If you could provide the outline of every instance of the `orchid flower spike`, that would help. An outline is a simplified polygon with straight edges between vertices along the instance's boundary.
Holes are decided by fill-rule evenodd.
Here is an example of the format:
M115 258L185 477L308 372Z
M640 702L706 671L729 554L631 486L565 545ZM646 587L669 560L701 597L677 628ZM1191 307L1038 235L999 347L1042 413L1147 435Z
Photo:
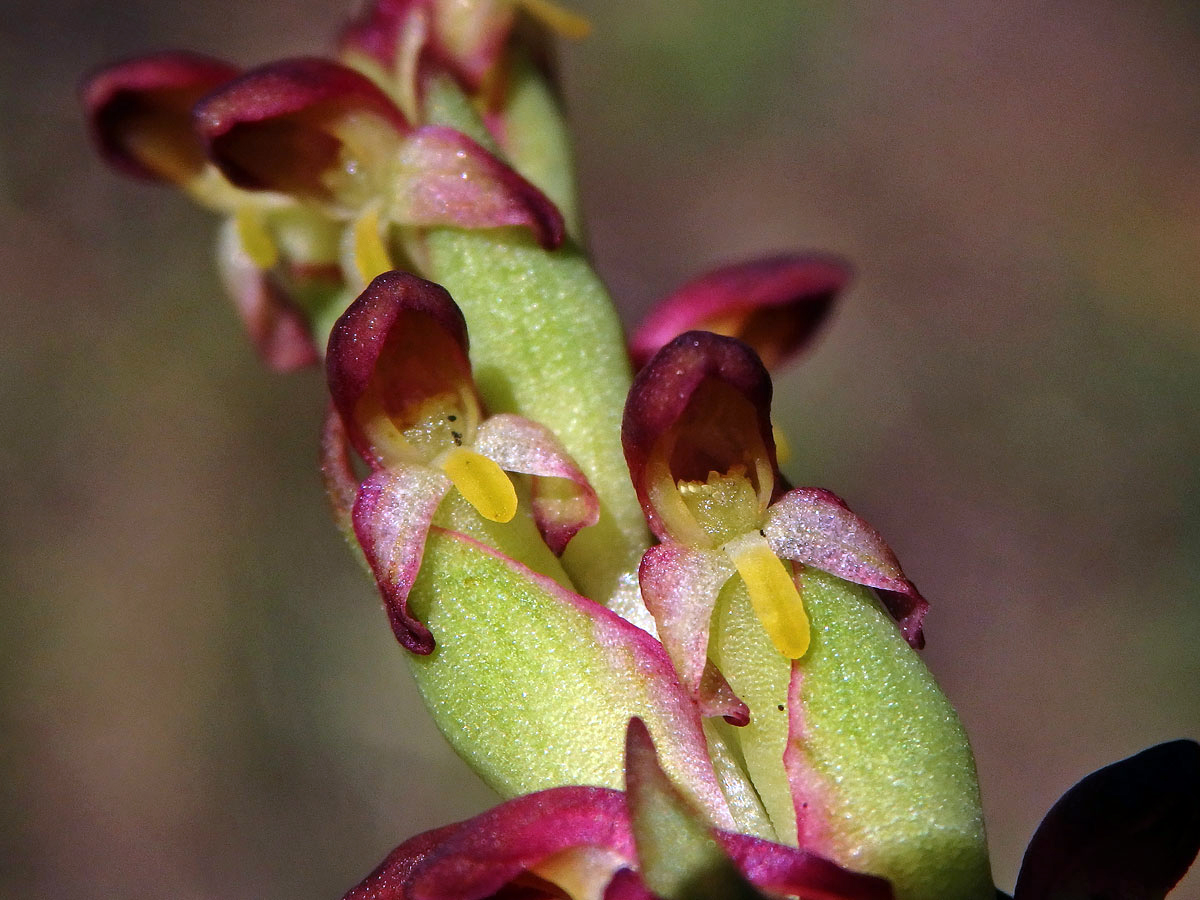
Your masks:
M326 363L333 404L349 442L372 471L358 489L352 512L353 528L382 591L396 636L408 650L426 655L434 643L428 629L407 612L407 596L419 570L427 534L442 498L453 486L484 519L505 524L518 513L518 494L506 471L530 475L532 518L550 549L559 555L577 532L598 519L598 500L584 475L548 429L515 414L486 415L471 376L466 327L461 313L444 288L409 274L392 272L378 276L337 322L330 337Z
M687 332L664 346L636 376L625 409L622 438L631 475L652 532L663 542L647 551L639 568L643 596L686 686L701 693L711 615L722 586L735 575L744 581L753 607L777 651L789 659L803 658L809 646L809 623L793 566L810 566L855 583L878 588L909 643L918 648L923 643L921 624L927 605L880 536L832 493L811 487L787 491L778 467L770 419L771 381L762 363L752 350L740 341L706 332Z

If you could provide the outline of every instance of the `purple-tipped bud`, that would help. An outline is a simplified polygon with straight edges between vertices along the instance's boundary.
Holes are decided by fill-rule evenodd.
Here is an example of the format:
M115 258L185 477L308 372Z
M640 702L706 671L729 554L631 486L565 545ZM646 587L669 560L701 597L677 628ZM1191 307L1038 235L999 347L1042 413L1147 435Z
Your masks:
M643 366L653 354L679 334L691 330L704 330L740 339L753 348L770 370L787 363L804 349L827 316L836 295L844 288L851 274L848 264L835 257L811 255L781 255L723 267L690 281L656 305L632 337L631 352L636 366Z
M111 166L133 177L182 185L199 175L207 163L204 141L192 127L192 109L199 99L238 76L237 68L223 62L191 53L174 52L146 56L104 68L89 77L82 90L82 98L94 142L101 155Z
M207 144L210 158L233 184L246 189L276 191L319 203L333 202L356 208L384 187L370 182L370 176L383 170L389 150L410 128L402 113L375 84L355 70L327 60L300 57L254 69L205 99L195 110L195 126Z

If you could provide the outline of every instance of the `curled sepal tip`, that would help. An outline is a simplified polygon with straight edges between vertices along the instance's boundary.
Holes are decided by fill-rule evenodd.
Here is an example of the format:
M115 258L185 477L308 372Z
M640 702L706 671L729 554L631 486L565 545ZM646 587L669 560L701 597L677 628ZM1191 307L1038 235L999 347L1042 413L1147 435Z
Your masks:
M253 238L247 241L246 231L256 227L245 223L252 222L261 227L255 219L255 210L245 206L221 231L218 250L221 274L225 287L262 362L276 372L289 372L317 364L320 357L308 317L284 287L284 277L271 268L279 262L269 237L263 237L262 246L270 248L270 255L263 249L255 259ZM284 267L294 284L324 284L330 292L340 285L340 276L328 266L289 265Z
M478 428L476 448L505 470L532 476L531 500L535 522L544 539L553 552L560 555L577 532L584 527L595 524L599 517L599 500L584 474L550 430L526 418L512 414L498 414L485 419Z
M778 556L831 573L847 581L875 588L909 644L918 650L924 646L923 621L929 605L904 574L894 553L876 530L867 522L852 512L838 496L827 490L816 488L797 488L786 493L769 508L764 531L767 543Z
M844 288L851 275L849 264L838 258L824 255L786 254L722 267L684 284L654 307L631 339L631 352L636 366L643 366L657 351L679 334L692 330L709 331L739 339L752 347L771 370L792 360L805 349L829 313L836 295Z
M425 467L401 465L373 473L359 488L352 514L354 532L379 587L393 632L402 646L414 653L426 655L433 651L434 640L428 628L408 611L408 597L421 565L426 541L435 511L450 486L450 480L436 471Z

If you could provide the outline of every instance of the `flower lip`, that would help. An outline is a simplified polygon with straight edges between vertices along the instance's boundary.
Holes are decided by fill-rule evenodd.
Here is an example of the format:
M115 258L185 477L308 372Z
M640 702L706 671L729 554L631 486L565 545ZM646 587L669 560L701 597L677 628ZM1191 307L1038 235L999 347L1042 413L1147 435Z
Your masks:
M702 329L736 337L753 347L768 368L773 369L801 352L827 316L836 294L843 289L851 276L850 265L836 256L813 254L782 254L719 268L686 283L655 306L630 340L635 365L644 365L655 352L677 334L692 329Z
M104 160L129 176L147 180L182 183L199 174L207 162L203 140L192 129L192 107L206 94L237 77L239 70L230 64L194 53L168 52L138 58L103 68L88 78L80 92L93 140Z
M622 441L632 480L652 530L662 539L679 528L672 514L654 496L663 487L673 488L681 481L705 483L711 471L721 476L740 466L751 480L763 507L782 489L769 415L772 387L768 373L752 349L740 341L707 332L693 331L681 335L663 347L636 376L626 404L622 426ZM666 486L657 484L668 475L673 484Z
M412 129L402 113L380 88L358 72L336 62L317 58L296 58L264 66L249 72L204 99L194 110L195 128L206 142L210 158L233 184L246 189L279 191L315 201L333 200L333 191L323 177L344 167L339 159L344 141L336 132L337 119L353 115L373 117L403 135Z
M371 466L378 468L389 451L407 453L409 448L384 445L375 426L380 415L391 421L390 436L404 443L396 432L415 426L431 402L462 413L461 429L473 429L478 418L478 401L471 376L465 319L443 287L406 273L390 272L377 276L335 324L329 340L326 363L328 380L334 406L344 421L352 445Z

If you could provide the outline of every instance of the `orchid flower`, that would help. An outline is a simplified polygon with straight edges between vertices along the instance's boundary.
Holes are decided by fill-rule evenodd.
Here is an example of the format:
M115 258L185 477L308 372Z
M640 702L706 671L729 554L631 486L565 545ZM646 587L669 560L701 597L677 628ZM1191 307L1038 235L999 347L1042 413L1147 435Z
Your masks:
M131 176L178 185L201 204L229 215L219 248L226 284L261 355L274 369L290 370L319 360L312 321L345 305L346 289L360 289L375 275L392 268L394 257L421 253L418 229L442 224L467 228L528 227L544 247L556 247L564 237L561 213L539 190L464 133L439 125L414 126L387 95L364 75L336 62L312 58L287 60L240 75L234 67L205 57L179 53L155 55L110 67L95 74L84 88L84 100L97 148L116 167Z
M642 593L686 685L699 695L706 657L709 625L720 589L736 574L744 582L757 615L778 652L791 660L803 657L809 646L809 624L801 595L784 560L826 571L852 582L880 589L910 645L923 645L921 623L928 606L877 533L830 492L809 487L784 492L769 416L772 382L751 348L736 340L704 332L688 332L664 346L637 375L626 406L622 435L631 474L651 528L663 543L646 551L640 570Z
M433 650L433 639L427 628L408 613L407 597L419 570L426 536L443 497L453 486L484 520L509 523L517 513L518 493L505 471L533 475L530 493L534 521L550 549L558 555L580 529L597 521L598 501L586 478L548 429L513 413L486 417L471 376L465 321L445 289L411 275L395 272L379 276L339 319L330 337L327 366L331 396L349 441L373 471L358 490L352 513L353 526L386 601L393 630L406 649L426 654Z
M413 126L397 105L379 86L355 70L327 59L301 58L270 64L243 75L208 96L194 108L194 122L212 160L231 183L246 190L278 192L320 209L333 220L349 222L348 259L342 266L365 283L393 266L389 226L425 227L448 224L464 228L528 227L543 247L553 248L563 240L562 218L553 204L536 188L467 135L442 125Z
M516 798L468 821L427 832L399 845L370 876L345 895L344 900L476 900L512 896L577 900L684 900L688 898L762 898L764 894L796 896L810 900L890 900L892 893L886 881L844 869L810 852L710 827L662 770L647 730L640 720L632 719L627 730L625 758L626 792L592 787L563 787Z
M316 362L319 357L310 333L307 310L318 307L343 288L338 266L340 231L284 195L241 191L224 178L207 155L205 144L193 126L192 108L204 96L235 78L239 69L221 61L189 53L160 53L107 67L93 75L84 86L83 99L94 142L108 163L133 178L178 186L198 203L229 216L220 236L218 254L226 287L260 356L273 370L290 371Z
M834 256L815 254L781 254L720 267L682 285L656 304L634 332L629 347L636 366L644 366L657 351L683 332L698 330L738 338L752 348L771 371L793 360L809 343L828 315L835 297L844 289L850 277L850 265Z

